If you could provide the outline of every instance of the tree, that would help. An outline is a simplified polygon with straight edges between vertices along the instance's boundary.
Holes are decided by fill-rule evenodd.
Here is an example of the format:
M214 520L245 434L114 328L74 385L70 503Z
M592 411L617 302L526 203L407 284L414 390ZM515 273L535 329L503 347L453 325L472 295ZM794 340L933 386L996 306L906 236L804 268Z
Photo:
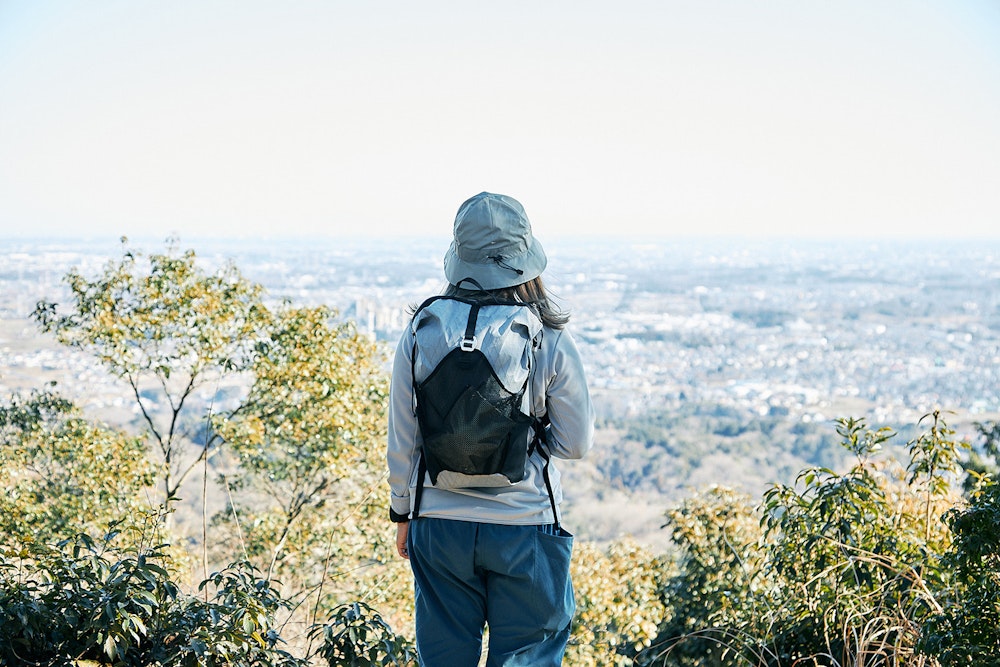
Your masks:
M205 422L189 417L186 408L197 389L206 388L213 394L226 380L234 380L250 365L254 344L270 317L261 300L262 288L244 279L233 264L226 264L214 274L207 274L197 263L194 251L178 252L172 240L165 254L153 254L144 262L140 253L132 251L123 237L121 258L108 263L100 276L90 280L74 269L66 277L73 303L68 313L62 314L57 303L39 301L33 315L43 331L53 333L61 343L93 354L109 372L126 382L141 413L146 432L160 457L160 502L169 511L176 503L181 485L198 464L212 455L219 440L205 430Z
M309 610L315 619L324 594L332 605L356 594L375 601L392 597L402 588L374 584L397 581L403 576L403 566L390 557L392 547L383 517L387 490L382 483L387 386L383 350L327 308L268 307L262 287L245 279L230 261L210 273L191 250L180 252L171 240L165 253L145 257L123 241L122 255L92 279L73 270L66 276L73 302L66 310L49 300L38 303L34 315L43 331L52 332L63 343L93 354L115 376L125 381L141 414L139 429L153 446L159 474L159 504L167 515L176 508L184 483L201 463L206 486L211 458L231 495L228 510L216 516L211 539L206 525L202 537L205 577L209 573L208 546L212 546L220 564L249 559L273 582L280 573L285 595L302 596L294 609ZM316 596L312 607L302 604L309 595Z
M214 418L213 425L238 465L226 481L236 491L227 510L216 517L216 526L225 526L234 538L241 534L249 556L271 578L276 578L299 589L315 590L332 575L352 571L351 577L335 577L342 585L326 587L325 592L352 590L371 579L361 574L387 577L385 563L395 563L393 545L385 528L386 491L384 481L385 413L388 389L382 350L348 323L336 323L335 314L325 308L293 308L286 306L273 317L267 338L261 341L250 369L253 379L247 397L237 411ZM369 588L366 593L377 598L386 595Z
M0 495L0 542L7 545L53 542L78 533L102 535L114 521L122 528L141 532L144 523L157 510L148 503L146 492L154 480L155 468L147 458L145 440L140 436L130 436L108 426L88 421L70 401L52 392L41 391L26 399L15 395L8 404L0 406L0 486L5 492Z

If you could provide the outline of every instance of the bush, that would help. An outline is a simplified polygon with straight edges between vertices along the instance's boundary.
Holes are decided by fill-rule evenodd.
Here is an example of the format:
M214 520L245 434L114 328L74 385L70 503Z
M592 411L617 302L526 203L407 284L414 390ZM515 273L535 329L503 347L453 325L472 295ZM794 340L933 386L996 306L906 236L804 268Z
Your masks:
M929 414L927 430L908 444L911 459L906 470L874 458L894 433L888 428L869 429L863 420L839 419L836 426L844 447L855 456L855 464L843 474L827 468L807 468L793 486L775 485L765 495L759 513L750 509L745 500L718 489L690 500L670 514L674 540L682 547L679 572L662 591L668 614L655 644L639 658L644 665L736 666L741 665L854 665L860 667L895 667L928 664L917 644L922 622L941 608L938 598L949 575L941 556L949 545L948 530L938 518L955 503L960 448L939 413ZM746 521L758 516L763 531L755 533L756 522ZM949 619L941 618L940 627L951 628Z
M662 588L666 563L664 558L656 555L630 540L621 540L602 550L592 543L579 544L575 551L572 571L577 607L566 657L566 664L580 667L595 666L632 666L634 656L652 641L665 610L657 592Z
M224 665L295 665L300 663L278 647L282 640L273 624L274 612L286 603L251 569L240 564L215 574L201 586L215 590L211 600L181 594L164 564L163 546L136 552L120 551L115 545L115 532L98 541L84 535L50 548L37 546L15 553L8 550L0 555L0 665L32 664L69 665L84 658L119 665L161 664L165 666Z
M680 549L678 573L668 579L661 592L661 603L668 611L666 621L661 626L652 648L646 651L643 662L647 664L696 665L725 665L738 664L739 657L732 634L751 622L751 613L756 607L762 579L759 514L755 511L750 497L727 488L714 486L688 499L667 514L672 540Z
M226 666L231 667L304 667L310 663L310 647L298 658L286 644L275 621L278 610L291 606L255 568L239 562L212 575L199 586L199 596L182 593L169 574L163 546L139 551L119 548L116 535L113 531L97 541L85 535L52 546L0 550L0 666L34 664L56 667L76 666L81 659L123 667L155 664L164 667ZM361 602L343 605L331 616L330 623L314 625L307 634L319 643L315 652L332 666L415 665L415 654L409 641L393 633L382 617Z
M337 607L331 615L329 624L314 626L310 633L311 638L322 640L318 654L331 667L364 667L416 665L416 649L409 640L393 632L390 626L373 608L362 602L355 602Z
M119 529L137 534L144 532L146 520L153 512L145 500L147 490L154 480L154 467L147 457L145 440L84 418L77 405L51 391L37 391L26 398L15 395L5 404L0 404L0 487L5 491L0 496L0 543L10 546L26 541L56 541L83 531L97 538L111 521L120 520Z
M953 574L952 586L947 592L948 598L943 608L925 622L920 643L921 649L936 656L944 667L963 665L1000 665L1000 484L994 481L974 492L967 507L950 509L945 515L945 519L954 536L953 544L945 556L945 563Z

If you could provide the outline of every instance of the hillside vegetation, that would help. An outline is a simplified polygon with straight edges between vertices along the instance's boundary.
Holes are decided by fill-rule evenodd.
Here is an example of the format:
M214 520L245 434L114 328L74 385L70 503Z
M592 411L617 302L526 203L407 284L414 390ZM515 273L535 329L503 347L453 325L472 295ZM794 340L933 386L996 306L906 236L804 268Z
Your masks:
M393 551L384 468L386 390L385 351L328 308L268 303L261 287L246 280L232 264L208 274L190 250L144 255L124 243L121 256L95 276L68 273L69 303L39 302L34 317L41 330L96 360L133 396L137 417L132 424L102 424L49 386L0 401L0 665L414 665L410 572ZM662 550L625 538L578 542L573 562L578 612L565 665L823 666L1000 665L1000 490L995 481L1000 431L995 423L978 424L976 442L960 442L939 409L906 428L869 425L863 417L845 417L832 424L789 424L778 415L749 417L715 406L691 405L605 424L618 443L592 464L590 482L607 484L607 491L661 493L679 477L698 481L708 449L788 482L739 477L760 491L705 484L664 495L676 499L661 511L670 545ZM200 497L200 517L180 522L177 509ZM209 503L212 487L223 502Z

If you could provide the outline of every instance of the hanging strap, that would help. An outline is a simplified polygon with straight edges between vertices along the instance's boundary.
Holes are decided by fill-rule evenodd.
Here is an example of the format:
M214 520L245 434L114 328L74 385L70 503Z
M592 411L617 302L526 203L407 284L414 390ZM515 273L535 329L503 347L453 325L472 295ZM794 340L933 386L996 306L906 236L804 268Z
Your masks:
M422 450L419 455L418 472L418 476L414 496L414 501L413 508L410 519L416 519L419 515L419 507L421 502L424 486L424 478L426 475L426 463L424 457Z
M418 518L419 512L419 507L421 500L426 472L426 464L422 449L419 453L417 481L414 496L414 504L409 518L412 520ZM411 351L411 389L412 393L411 404L411 408L416 417L417 406L416 381L415 371L417 351L417 345L416 330L414 330Z
M553 515L553 522L557 535L560 530L560 520L549 473L550 465L550 456L546 448L546 433L545 428L547 421L547 417L543 420L539 419L535 419L535 434L529 452L529 457L533 449L537 451L544 460L542 471L544 481L548 495Z

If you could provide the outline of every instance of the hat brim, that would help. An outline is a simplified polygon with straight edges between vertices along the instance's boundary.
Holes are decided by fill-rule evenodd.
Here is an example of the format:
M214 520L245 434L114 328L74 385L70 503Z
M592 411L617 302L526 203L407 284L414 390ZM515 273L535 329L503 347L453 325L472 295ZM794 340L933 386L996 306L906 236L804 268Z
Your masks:
M502 264L492 260L485 262L468 262L458 256L455 243L451 244L444 258L444 273L450 284L463 287L474 287L475 285L461 284L469 279L485 290L501 289L515 286L533 280L542 274L547 264L547 258L541 245L535 237L531 236L526 251L516 256L504 256Z

